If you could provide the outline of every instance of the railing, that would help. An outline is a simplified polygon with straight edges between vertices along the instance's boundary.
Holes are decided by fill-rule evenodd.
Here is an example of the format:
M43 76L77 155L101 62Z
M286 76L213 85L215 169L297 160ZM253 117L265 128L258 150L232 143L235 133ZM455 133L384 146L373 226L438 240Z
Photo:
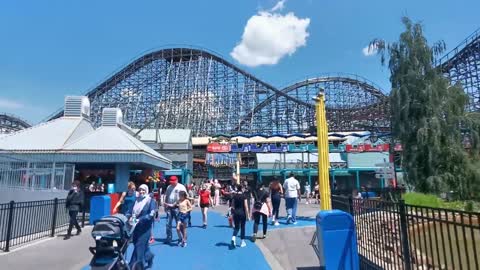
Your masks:
M357 240L361 269L480 269L480 240L480 213L408 205L402 200L395 202L371 199L365 200L332 195L332 207L351 213L354 218L356 226Z
M401 198L402 194L406 192L405 188L400 187L392 188L394 187L390 188L370 188L369 187L367 191L357 191L361 193L362 193L362 197L366 197L364 195L366 192L369 197L381 198L382 200L389 201L397 202L402 199ZM352 195L353 189L338 189L336 190L332 190L330 194L340 196L345 196L347 197Z
M47 237L53 237L57 234L67 230L69 222L69 216L66 207L66 199L55 199L51 200L22 202L17 202L11 201L10 203L0 204L0 249L6 252L10 251L11 247L17 246L39 239Z

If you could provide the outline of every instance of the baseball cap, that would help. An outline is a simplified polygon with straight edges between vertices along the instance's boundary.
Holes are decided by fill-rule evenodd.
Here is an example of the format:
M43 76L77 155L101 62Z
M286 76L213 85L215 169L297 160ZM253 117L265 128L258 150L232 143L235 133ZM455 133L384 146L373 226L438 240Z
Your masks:
M173 183L177 183L178 181L178 180L177 176L170 176L170 182Z

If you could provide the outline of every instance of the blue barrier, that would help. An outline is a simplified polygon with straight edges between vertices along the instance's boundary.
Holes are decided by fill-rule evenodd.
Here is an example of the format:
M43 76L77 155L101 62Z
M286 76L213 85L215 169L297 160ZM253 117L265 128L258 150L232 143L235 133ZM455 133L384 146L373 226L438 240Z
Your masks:
M359 257L357 248L357 244L355 228L355 224L352 216L345 212L338 210L320 211L316 217L317 237L320 263L321 269L332 270L342 269L357 270L359 269Z
M107 216L111 214L110 210L111 206L111 200L110 196L95 196L91 198L90 205L90 224L94 224L94 222L100 219L105 216Z

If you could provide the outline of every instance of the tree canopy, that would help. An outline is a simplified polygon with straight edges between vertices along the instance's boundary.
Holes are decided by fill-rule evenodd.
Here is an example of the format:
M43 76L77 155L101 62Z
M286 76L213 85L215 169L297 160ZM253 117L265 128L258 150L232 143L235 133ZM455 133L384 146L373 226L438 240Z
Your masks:
M471 113L464 110L470 99L460 84L452 85L435 64L435 58L444 52L445 44L441 41L429 46L421 24L412 22L409 18L404 17L402 21L406 29L401 33L398 41L391 43L378 39L372 41L370 45L371 49L379 50L382 66L388 61L388 67L391 73L390 80L392 87L390 95L392 131L395 138L399 139L403 146L402 165L406 174L407 183L420 192L432 192L436 193L453 190L463 199L479 198L480 190L480 163L478 158L480 117L475 113ZM471 148L465 149L464 142L467 138L471 143Z

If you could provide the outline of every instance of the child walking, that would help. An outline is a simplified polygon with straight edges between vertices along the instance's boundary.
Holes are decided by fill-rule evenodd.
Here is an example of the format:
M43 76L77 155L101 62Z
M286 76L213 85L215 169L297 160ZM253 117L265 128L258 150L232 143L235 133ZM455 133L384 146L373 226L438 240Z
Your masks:
M191 202L187 198L187 193L184 191L180 191L179 194L179 200L177 204L177 206L179 209L178 217L177 230L179 240L179 244L182 248L187 246L187 231L188 221L190 214L192 210L192 206Z

